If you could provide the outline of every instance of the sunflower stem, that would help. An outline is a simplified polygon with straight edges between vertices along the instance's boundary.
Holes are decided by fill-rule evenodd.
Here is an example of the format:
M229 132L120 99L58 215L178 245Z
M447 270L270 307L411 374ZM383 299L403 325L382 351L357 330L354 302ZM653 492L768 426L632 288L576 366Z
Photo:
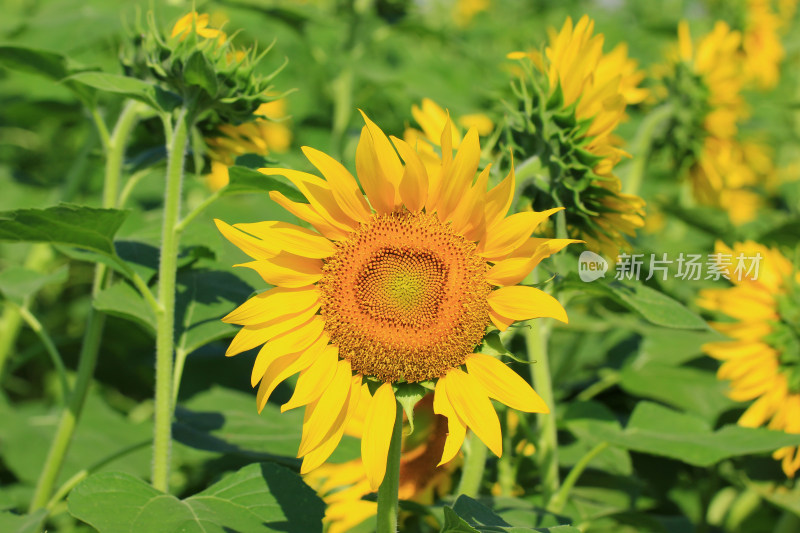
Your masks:
M655 134L661 124L672 116L673 109L671 104L666 104L657 108L648 114L642 122L637 132L632 151L634 157L630 165L630 170L628 173L624 188L624 194L638 195L639 191L650 154Z
M384 478L379 488L377 498L377 533L397 533L399 504L398 500L403 420L403 410L401 404L397 401L395 420L387 460L387 466Z
M557 492L551 497L547 506L547 511L557 514L563 510L572 489L583 472L592 460L605 450L610 445L606 442L601 442L594 447L581 458L573 467L565 479L563 484Z
M555 408L547 348L549 329L545 324L543 319L533 320L526 336L526 342L529 360L534 364L529 365L534 388L550 409L551 413L540 413L536 414L539 431L539 440L536 453L542 478L542 488L544 501L548 501L552 495L558 491L559 484L557 430L555 415Z
M185 150L187 146L189 127L188 110L185 106L180 111L173 128L170 120L165 120L165 132L170 138L167 167L159 274L158 295L159 311L157 315L156 346L155 418L154 425L152 483L155 488L168 493L171 447L171 423L173 411L172 384L174 340L175 296L179 234L178 226L180 212Z
M32 512L43 507L48 503L71 441L91 384L97 361L105 322L105 315L90 307L87 317L86 328L79 356L76 381L71 391L69 400L66 407L63 411L28 510ZM102 204L104 208L116 208L126 146L129 137L138 121L140 108L138 103L129 101L121 112L107 145L105 170ZM111 282L111 274L107 275L107 266L99 262L95 267L95 271L92 290L92 301Z
M473 432L469 439L469 450L465 462L458 488L458 493L466 495L473 498L478 495L483 478L488 449Z
M19 308L20 316L39 338L48 354L57 372L59 378L61 389L61 400L63 405L69 395L69 383L65 366L61 354L47 331L25 304Z

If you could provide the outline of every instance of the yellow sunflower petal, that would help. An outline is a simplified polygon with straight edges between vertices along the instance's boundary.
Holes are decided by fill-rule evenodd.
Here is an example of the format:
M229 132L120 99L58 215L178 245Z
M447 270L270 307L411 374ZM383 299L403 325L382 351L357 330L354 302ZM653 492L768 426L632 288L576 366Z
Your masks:
M350 232L349 228L343 229L331 223L325 219L309 204L300 203L291 201L278 191L269 191L270 198L292 214L309 223L323 235L329 239L338 240L343 240L347 238Z
M238 230L224 222L218 219L214 219L216 226L226 239L239 248L245 253L254 259L259 260L269 259L275 256L277 251L273 246L243 232Z
M371 488L376 491L383 480L385 473L388 453L396 417L396 399L390 383L385 383L378 388L370 403L366 417L363 436L361 442L361 456Z
M453 408L447 395L446 386L446 381L443 379L439 379L435 387L433 408L435 413L446 417L448 421L448 434L446 438L441 460L437 466L450 462L458 453L464 441L466 434L466 427Z
M393 184L384 179L378 162L373 137L365 125L362 130L360 139L356 149L356 169L359 180L373 208L379 213L387 213L393 211L395 193Z
M315 314L319 308L318 304L305 311L292 315L281 316L266 323L243 327L234 338L226 351L226 356L233 356L256 347L303 324L308 323Z
M269 364L263 376L251 382L253 386L260 381L257 397L257 405L260 413L272 393L278 385L291 376L304 370L315 363L327 345L329 338L324 334L306 348L294 353L290 353L276 358Z
M502 435L497 415L483 387L477 379L457 368L450 370L444 378L439 378L446 380L446 394L455 412L475 433L497 457L502 456Z
M552 214L564 208L555 208L541 212L521 212L504 219L493 228L487 231L486 236L479 245L478 252L489 260L498 260L503 258L525 243L537 226Z
M473 128L468 131L461 144L453 162L452 168L448 175L444 176L438 210L440 219L447 220L457 207L464 196L464 191L469 190L478 168L480 157L480 146L477 131Z
M308 173L282 168L262 168L258 171L266 175L282 175L289 179L309 201L310 204L327 223L345 231L355 229L358 225L356 221L346 214L342 209L328 183L317 176Z
M399 192L403 203L410 211L415 212L420 211L424 206L427 199L429 183L428 177L425 167L418 154L408 143L392 135L391 139L400 155L405 163L405 167L403 177L399 188Z
M288 410L310 404L319 398L331 382L335 374L338 361L338 347L329 344L318 357L314 365L301 372L296 384L294 392L290 400L281 406L281 413Z
M509 286L491 292L487 299L490 308L500 315L519 321L535 318L550 317L568 324L568 318L565 310L555 298L537 288L524 286Z
M320 295L318 290L314 285L298 288L289 288L277 287L270 289L251 298L223 318L223 322L234 324L249 325L262 324L275 319L302 312L318 304Z
M515 177L512 157L512 167L507 176L496 186L487 193L486 205L484 209L487 229L493 230L496 225L502 221L510 208L515 190Z
M335 430L319 445L314 449L305 455L301 467L301 474L305 474L321 466L330 456L335 450L343 436L345 427L348 419L356 410L361 396L360 392L362 381L361 375L356 375L351 378L345 406L334 424Z
M359 222L369 222L372 213L361 192L355 179L343 165L325 153L304 145L301 149L310 162L323 174L345 213L353 219Z
M361 111L361 113L372 139L378 166L385 181L391 184L393 189L396 191L400 184L403 174L403 166L389 139L382 130Z
M286 288L297 288L315 284L322 276L322 260L313 258L308 258L285 252L281 252L269 260L256 261L235 265L237 267L246 267L255 271L269 284Z
M467 356L466 363L468 373L476 378L487 392L489 396L516 410L533 413L550 413L549 408L544 401L531 387L528 383L501 361L488 355L475 353Z
M269 341L262 347L257 356L251 374L251 386L255 386L264 375L268 367L273 361L282 356L295 353L306 349L318 340L323 333L324 321L322 317L317 316L307 323Z
M327 258L336 252L336 246L328 239L312 231L293 224L282 222L270 221L264 222L235 224L234 227L242 231L259 238L263 242L268 243L275 249L275 255L282 251L309 258Z
M337 364L335 374L331 382L319 398L307 406L304 418L301 441L297 456L302 457L317 447L332 431L339 415L346 406L345 402L350 388L350 382L352 377L350 362L346 360L340 360Z

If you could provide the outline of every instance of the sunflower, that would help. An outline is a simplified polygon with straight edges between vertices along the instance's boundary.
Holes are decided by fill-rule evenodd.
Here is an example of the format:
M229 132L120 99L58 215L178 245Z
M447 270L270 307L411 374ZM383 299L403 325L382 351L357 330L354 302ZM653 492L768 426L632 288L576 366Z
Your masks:
M717 374L720 379L731 380L729 397L737 401L753 401L737 422L744 427L758 427L766 424L770 429L781 430L791 433L800 433L800 285L800 274L779 251L751 241L735 244L732 250L718 241L715 251L726 259L727 266L720 263L734 287L726 289L710 289L701 292L699 305L709 310L722 313L735 320L731 322L717 322L710 324L717 330L731 337L734 340L709 343L703 347L705 353L723 362ZM780 460L786 476L793 477L800 466L800 451L794 445L774 451L773 458Z
M443 465L438 465L445 444L447 433L447 418L434 413L430 394L414 406L415 429L413 433L404 432L400 466L399 499L432 505L436 497L446 495L452 488L452 473L458 464L455 460ZM322 496L326 504L325 522L330 524L326 533L342 533L374 516L377 510L377 503L362 498L372 492L369 481L365 475L361 458L340 464L326 464L304 476L305 481ZM358 438L362 437L366 412L359 408L352 416L344 433ZM368 403L368 397L359 406Z
M238 125L226 124L217 127L217 135L207 137L205 141L208 147L211 161L211 172L205 177L210 190L218 190L229 183L228 168L235 164L236 157L246 154L254 154L265 156L271 153L282 153L288 150L291 140L291 131L282 119L286 118L286 100L282 98L260 105L255 112L255 120Z
M770 89L776 86L779 80L780 74L779 68L785 54L779 35L781 20L777 14L772 11L770 0L748 0L746 7L746 25L743 35L742 49L744 56L744 71L746 76L757 84L759 88L763 90Z
M620 147L621 142L613 133L625 116L626 105L641 103L650 93L639 86L645 75L628 55L627 47L623 42L608 53L603 53L603 34L594 34L594 21L584 15L575 26L569 16L560 31L550 30L550 42L543 55L537 52L508 54L511 59L530 58L537 70L545 79L543 88L535 71L527 76L533 95L526 87L517 91L521 101L519 113L512 113L510 123L510 144L527 157L537 156L550 174L549 189L534 197L534 206L552 202L553 197L567 207L566 222L571 235L585 240L588 247L613 257L628 244L624 235L634 236L636 230L644 225L644 202L639 196L622 193L620 179L613 174L614 167L626 154Z
M502 452L500 425L490 397L526 412L548 412L548 407L526 382L497 359L475 352L490 324L503 331L516 321L548 316L566 322L567 314L555 298L534 287L518 285L539 262L572 241L530 237L535 228L556 210L519 213L506 217L514 192L514 171L487 193L488 168L478 174L480 147L476 130L468 131L454 156L450 121L440 134L441 162L435 172L428 172L417 150L399 138L389 138L366 115L356 153L357 181L341 163L314 148L304 147L302 152L324 177L288 169L261 169L264 174L286 176L310 202L297 204L275 190L269 197L314 229L273 221L230 225L216 220L220 233L254 259L246 264L274 287L248 300L222 320L243 326L225 353L231 356L262 345L250 376L253 387L258 384L257 405L261 411L277 384L299 372L294 394L281 410L306 406L298 457L303 457L301 472L306 474L326 461L342 437L346 423L362 402L367 402L361 460L373 491L384 478L389 443L396 417L396 389L412 385L434 391L434 411L448 419L448 433L440 464L450 461L458 453L468 426L498 457Z
M228 36L221 30L209 27L210 16L207 14L202 14L192 11L180 18L173 27L171 34L172 38L177 37L182 41L188 37L193 32L199 36L208 39L218 39L220 44L224 43Z

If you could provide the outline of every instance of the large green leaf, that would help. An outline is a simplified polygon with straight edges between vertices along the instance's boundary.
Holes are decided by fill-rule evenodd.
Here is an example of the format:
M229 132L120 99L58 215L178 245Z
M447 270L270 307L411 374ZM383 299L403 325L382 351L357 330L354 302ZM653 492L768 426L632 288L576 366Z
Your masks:
M68 81L75 82L101 91L115 93L144 103L158 110L165 111L171 110L180 103L180 99L177 95L168 92L154 85L138 79L125 76L100 72L83 72L69 76Z
M295 459L300 440L303 420L303 409L296 409L282 413L276 405L268 403L260 415L257 411L255 393L250 394L212 386L208 391L193 397L187 402L178 406L173 431L175 439L185 445L203 450L243 455L255 459L279 459L288 465L299 465L299 460ZM352 459L360 454L360 445L357 439L345 436L332 457L332 463ZM243 381L250 377L243 376Z
M42 530L42 526L47 516L47 511L43 508L31 514L25 515L18 515L5 511L0 511L0 530L4 533L40 533Z
M636 407L624 431L618 432L610 430L607 426L596 424L591 427L598 437L611 443L634 451L671 458L696 466L707 467L727 458L753 454L768 453L784 446L793 446L800 445L800 435L768 430L764 428L747 428L736 425L728 425L714 431L706 421L693 415L680 413L652 402L640 402Z
M126 281L119 281L99 293L93 301L94 308L108 314L121 317L138 323L151 333L156 333L156 316L152 309L138 291Z
M87 70L87 68L62 55L55 52L19 46L7 46L0 46L0 65L7 68L40 75L54 81L61 81L73 74ZM64 84L86 101L91 94L81 85L65 80Z
M646 363L639 365L635 364L625 365L620 374L620 386L628 393L639 397L656 400L688 412L694 412L712 423L723 412L737 405L725 395L729 384L717 379L713 372L686 367L678 367L656 363Z
M226 194L257 193L262 192L276 191L281 193L289 199L298 202L307 203L308 201L304 196L285 179L281 177L269 176L261 173L256 170L242 166L233 166L228 169L229 177L229 183L223 191Z
M58 481L58 485L80 470L88 468L120 451L129 450L127 454L102 469L112 468L139 475L146 475L150 470L150 442L152 438L152 425L146 421L132 421L110 408L98 393L91 393L88 397ZM12 405L0 402L0 451L7 466L22 483L34 484L40 473L59 420L59 409L50 409L39 403Z
M188 268L180 271L177 278L178 292L176 304L176 322L178 326L177 347L186 353L190 353L215 340L233 336L239 328L221 321L223 317L245 301L253 292L253 288L227 269L216 265L220 269Z
M101 533L147 532L174 533L182 532L225 533L254 533L274 531L304 533L321 532L325 504L294 472L273 463L250 464L199 493L182 500L159 491L140 479L121 473L104 473L91 476L79 484L69 495L68 502L70 514L94 527Z
M13 211L0 212L0 241L19 242L44 242L74 246L91 250L102 254L107 257L117 260L113 239L116 232L124 221L127 215L125 211L113 209L104 209L68 204L61 204L57 206L44 209L21 209Z
M539 527L540 517L534 514L525 517L526 524L512 524L488 507L465 495L460 495L452 507L444 507L444 524L440 533L486 533L493 532L516 533L531 532L554 533L579 533L578 529L568 525L559 525L551 527ZM543 515L549 514L543 511Z
M575 442L559 446L559 463L563 466L573 466L596 445L603 441L593 430L597 425L604 425L612 431L621 431L621 426L613 413L601 403L595 402L576 402L567 405L566 412L560 417L560 421L576 438ZM627 450L615 447L609 447L594 458L588 467L599 469L621 475L631 475L633 470L631 459Z
M0 292L7 299L19 305L24 305L26 299L35 294L43 287L50 284L61 283L67 280L68 272L68 267L65 265L50 273L42 273L20 267L12 267L0 272Z
M701 317L676 300L641 283L615 281L606 285L612 297L628 307L639 313L646 319L652 323L664 327L686 329L708 329L707 324Z

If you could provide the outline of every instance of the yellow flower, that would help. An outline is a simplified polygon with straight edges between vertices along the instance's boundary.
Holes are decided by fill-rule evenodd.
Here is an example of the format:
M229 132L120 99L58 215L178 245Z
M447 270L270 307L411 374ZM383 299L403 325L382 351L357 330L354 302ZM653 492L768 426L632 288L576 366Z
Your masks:
M770 429L781 430L791 433L800 433L800 315L798 287L800 275L786 258L777 250L750 241L735 244L732 250L718 241L715 252L724 256L730 264L724 269L733 284L732 288L701 291L699 305L709 310L718 311L732 318L734 322L715 322L711 326L733 339L704 345L705 353L723 362L717 373L719 379L731 380L729 396L736 401L754 401L737 422L744 427L758 427L766 424ZM796 446L780 448L772 456L782 462L782 467L787 476L793 477L800 466L800 453ZM744 258L744 268L737 272L738 257ZM761 258L757 270L751 268L758 254Z
M258 117L253 121L238 125L227 124L219 126L218 130L222 135L206 138L211 160L211 172L206 177L206 183L211 190L217 190L228 184L229 178L227 169L235 163L236 157L250 153L264 156L270 153L282 153L288 150L291 140L291 131L284 121L279 120L286 117L286 99L279 99L260 105L254 114Z
M603 53L603 34L594 34L594 22L585 14L575 26L569 16L559 32L550 28L550 43L543 56L537 52L508 54L511 59L527 56L546 77L549 85L549 100L560 91L560 108L553 110L558 116L551 128L559 140L573 135L573 131L579 130L578 138L574 139L558 153L541 154L548 158L559 159L556 180L571 181L556 195L568 208L567 228L577 237L586 240L588 247L613 257L628 244L623 235L634 236L636 230L644 225L644 202L640 197L622 193L620 179L612 173L615 165L628 154L619 147L620 141L613 133L625 116L626 105L642 102L649 94L647 90L638 87L645 74L638 70L636 62L628 57L626 44L620 44L608 53ZM594 159L589 169L583 170L585 160L563 160L574 152L576 147ZM527 132L514 139L524 151L528 135L543 135L539 132ZM564 126L564 114L570 115L582 127ZM577 190L584 191L574 211L569 211ZM587 170L593 174L585 188L571 183L585 180Z
M396 408L395 388L416 381L434 391L434 411L448 418L448 435L440 463L449 462L459 450L468 426L498 457L502 452L500 425L490 398L527 412L548 412L548 407L526 382L497 359L473 352L491 323L503 331L514 322L545 316L567 321L565 311L555 298L534 287L517 285L544 258L566 246L571 241L534 238L530 234L555 210L507 215L515 189L513 172L487 193L488 168L476 176L481 151L476 130L467 132L454 157L450 123L441 132L442 159L435 172L427 172L418 152L402 139L388 137L366 116L355 158L358 182L343 165L323 152L304 146L303 153L324 177L288 169L260 169L264 174L286 176L310 202L297 204L274 190L269 196L286 210L313 226L314 230L275 221L231 225L216 220L222 234L254 259L242 265L253 269L274 288L253 297L223 319L243 326L225 353L228 357L262 345L254 364L250 383L258 385L257 404L260 411L279 382L300 371L294 393L282 410L306 406L299 456L303 458L301 473L307 473L326 461L342 437L346 423L362 401L368 401L361 452L365 473L374 491L383 479ZM365 400L361 398L370 383L374 393Z
M781 19L771 10L770 0L748 0L746 12L746 27L744 31L742 47L744 55L744 72L748 78L755 81L759 88L763 90L775 87L779 80L779 68L785 54L778 32L781 25Z
M192 11L179 19L174 26L171 33L171 37L178 37L182 41L193 31L198 35L204 38L211 39L218 38L220 44L224 43L227 38L226 34L220 30L208 27L209 21L209 14L202 14Z
M413 434L404 437L400 463L399 498L425 504L433 504L435 497L447 494L452 487L451 474L457 465L457 461L451 461L444 465L438 465L445 444L447 433L447 418L434 413L430 395L425 397L414 406L415 429ZM304 476L305 481L322 496L326 504L325 522L330 523L326 533L343 533L377 514L377 503L361 499L372 491L360 458L341 464L326 464ZM365 413L361 408L353 415L345 433L358 438L362 438ZM368 394L359 405L369 403Z
M463 27L468 25L476 15L489 9L490 5L490 0L456 0L452 13L453 19L458 26Z

